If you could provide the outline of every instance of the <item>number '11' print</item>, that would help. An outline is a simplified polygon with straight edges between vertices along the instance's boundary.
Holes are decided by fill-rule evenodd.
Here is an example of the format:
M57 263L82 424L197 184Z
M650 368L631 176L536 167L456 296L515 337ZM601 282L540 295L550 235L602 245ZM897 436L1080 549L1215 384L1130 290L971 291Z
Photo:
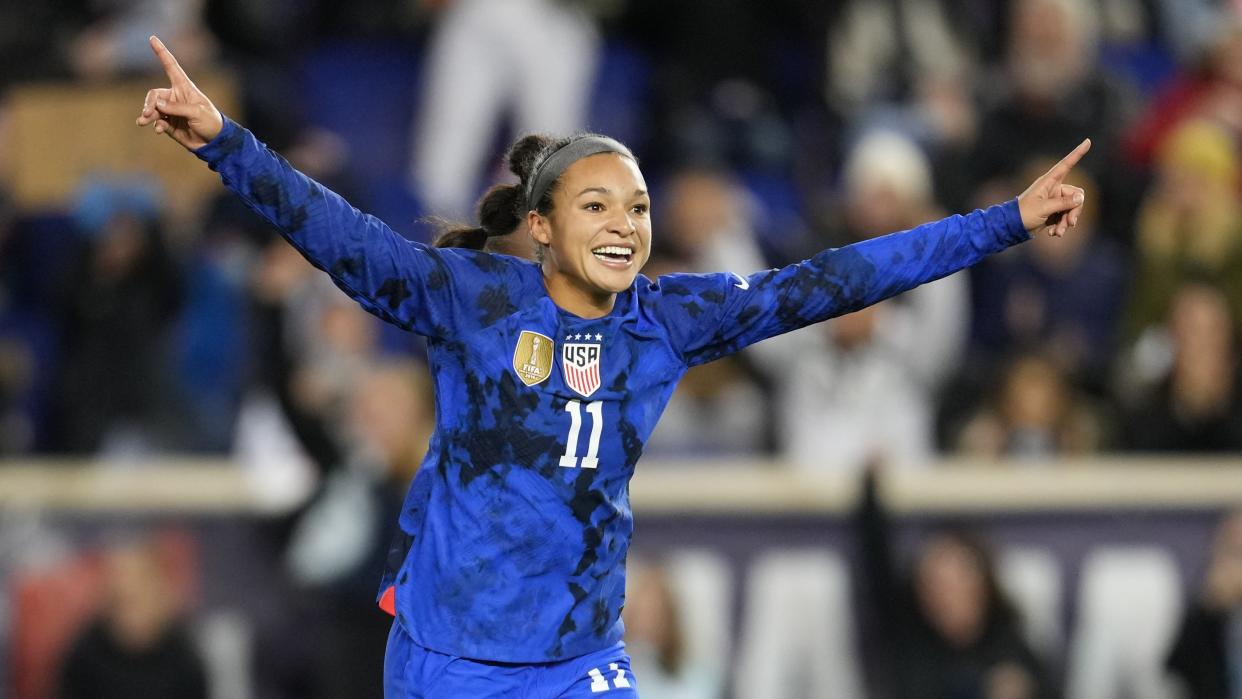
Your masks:
M565 409L570 414L571 422L566 444L566 452L560 457L559 466L573 468L580 466L584 468L593 469L598 467L598 454L603 425L603 405L601 401L591 401L586 404L586 412L591 418L591 429L586 456L578 457L578 445L582 424L581 402L575 399L567 402Z

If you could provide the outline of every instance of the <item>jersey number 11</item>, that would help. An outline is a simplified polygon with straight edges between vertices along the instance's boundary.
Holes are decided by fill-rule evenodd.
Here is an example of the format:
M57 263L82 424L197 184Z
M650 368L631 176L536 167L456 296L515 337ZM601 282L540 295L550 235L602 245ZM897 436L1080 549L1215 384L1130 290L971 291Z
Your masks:
M560 457L559 466L573 468L580 466L584 468L593 469L598 467L598 454L603 425L603 403L599 401L591 401L586 404L586 412L591 418L591 431L586 455L582 457L577 457L578 443L582 425L582 413L580 401L574 399L567 402L565 409L570 414L571 422L568 434L565 453Z

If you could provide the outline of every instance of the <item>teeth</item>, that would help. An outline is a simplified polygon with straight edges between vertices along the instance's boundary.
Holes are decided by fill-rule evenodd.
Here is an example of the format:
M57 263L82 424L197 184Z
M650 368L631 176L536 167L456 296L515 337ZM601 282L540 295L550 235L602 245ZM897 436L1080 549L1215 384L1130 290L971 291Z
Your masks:
M605 254L628 256L632 254L631 250L627 248L619 246L604 246L595 249L591 252L598 255Z

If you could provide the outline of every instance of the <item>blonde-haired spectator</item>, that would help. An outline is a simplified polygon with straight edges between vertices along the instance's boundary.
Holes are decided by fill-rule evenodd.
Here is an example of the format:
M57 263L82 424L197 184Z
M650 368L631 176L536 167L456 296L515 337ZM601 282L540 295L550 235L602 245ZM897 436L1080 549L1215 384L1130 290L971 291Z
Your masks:
M1242 168L1237 145L1224 129L1205 121L1191 121L1174 130L1157 151L1155 184L1140 209L1136 234L1136 267L1125 324L1125 337L1132 342L1141 340L1143 334L1165 318L1177 287L1188 278L1199 277L1219 285L1232 306L1235 326L1242 318L1242 201L1237 196Z

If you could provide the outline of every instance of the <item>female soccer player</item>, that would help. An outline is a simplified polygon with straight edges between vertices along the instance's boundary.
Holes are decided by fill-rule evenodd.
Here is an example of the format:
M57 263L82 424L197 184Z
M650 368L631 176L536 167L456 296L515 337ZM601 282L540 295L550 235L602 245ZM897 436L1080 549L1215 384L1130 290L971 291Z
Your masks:
M223 182L366 310L425 337L436 392L437 424L427 456L409 489L399 522L405 535L392 572L381 584L380 605L395 615L385 660L385 692L389 697L635 697L637 690L621 640L626 554L633 528L627 486L645 442L677 382L689 366L710 361L771 336L851 311L956 271L1040 232L1060 236L1077 223L1085 193L1061 182L1090 146L1085 141L1014 201L820 254L797 265L750 274L669 275L653 281L638 275L651 250L649 195L637 161L625 146L604 136L577 136L553 142L524 138L509 154L521 184L493 188L479 207L484 226L451 235L449 242L480 248L489 235L507 233L524 219L538 251L538 263L474 249L430 247L409 241L299 172L216 109L157 38L150 39L171 86L149 91L137 124L173 138L219 173Z

